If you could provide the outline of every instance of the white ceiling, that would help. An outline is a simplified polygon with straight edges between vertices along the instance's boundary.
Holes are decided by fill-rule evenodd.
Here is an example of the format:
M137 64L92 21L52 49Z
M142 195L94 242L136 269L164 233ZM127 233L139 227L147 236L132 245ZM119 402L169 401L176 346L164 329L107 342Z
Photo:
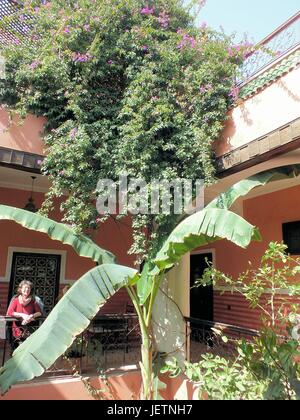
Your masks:
M7 188L12 188L22 190L26 190L31 191L32 181L31 175L36 177L34 183L34 191L39 192L44 192L48 191L50 184L47 177L34 173L27 172L0 166L0 187Z

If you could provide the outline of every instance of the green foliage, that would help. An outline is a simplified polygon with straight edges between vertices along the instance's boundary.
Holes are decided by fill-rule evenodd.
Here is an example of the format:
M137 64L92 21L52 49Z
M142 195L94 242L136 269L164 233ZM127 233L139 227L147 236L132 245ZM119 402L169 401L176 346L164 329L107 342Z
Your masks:
M168 361L161 371L163 373L169 373L173 378L183 373L187 376L187 378L198 385L200 399L219 400L247 400L262 399L264 387L266 386L262 383L258 383L256 379L246 367L242 364L240 356L234 361L230 361L224 358L207 353L201 356L201 360L197 363L193 363L185 362L185 369L180 368L176 359Z
M262 331L261 335L254 339L253 343L247 343L244 339L239 348L239 352L242 358L243 363L253 374L259 383L266 383L267 385L263 395L264 399L273 400L283 400L300 399L300 370L298 361L300 354L298 340L278 336L272 329L269 328Z
M158 267L162 270L170 269L182 256L196 248L212 242L219 238L227 239L241 247L246 248L252 240L261 240L260 234L257 228L250 224L241 217L225 209L211 208L204 208L204 209L190 216L184 220L174 229L157 254L154 261Z
M299 281L295 282L299 273L300 259L292 257L286 253L287 246L282 243L271 242L261 259L261 265L256 269L249 268L235 280L212 267L206 269L203 278L199 280L198 284L209 284L212 280L215 285L219 282L231 288L231 291L241 293L247 300L251 308L260 308L262 315L262 328L259 335L250 342L243 340L239 345L238 350L244 366L253 374L258 382L266 385L263 395L264 399L276 400L281 399L300 399L300 374L299 359L300 353L299 340L291 335L294 326L293 322L298 322L299 304L292 305L282 295L278 297L282 289L286 289L289 296L296 296L300 294ZM261 299L267 292L267 297L265 301Z
M160 0L145 2L141 0L93 0L93 7L88 0L53 0L42 6L39 0L25 0L22 12L31 28L25 41L16 35L15 43L2 51L6 61L6 80L0 82L0 101L22 116L30 113L47 118L45 137L47 155L41 168L53 183L43 208L45 213L52 207L54 197L63 197L64 220L81 230L87 228L98 228L102 220L95 210L96 186L99 179L117 180L120 173L127 173L129 177L142 178L148 183L153 179L204 178L207 184L214 180L214 169L211 145L219 136L228 108L233 102L231 91L238 66L248 47L231 48L232 40L207 28L197 28L192 17L180 0ZM131 252L145 256L155 238L168 234L175 225L170 217L161 214L156 216L134 217L134 242ZM148 228L149 238L144 237L145 229Z

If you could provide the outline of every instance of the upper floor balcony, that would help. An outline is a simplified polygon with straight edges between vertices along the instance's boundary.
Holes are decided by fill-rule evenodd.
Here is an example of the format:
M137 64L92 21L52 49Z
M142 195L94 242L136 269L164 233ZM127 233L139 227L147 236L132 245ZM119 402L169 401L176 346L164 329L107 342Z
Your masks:
M238 97L236 105L229 111L228 118L220 137L215 143L215 151L218 158L218 171L227 173L251 166L256 162L269 159L274 151L278 154L299 148L298 142L300 135L300 11L266 38L259 44L260 48L246 59L243 64L240 78L237 85Z
M241 87L247 84L268 68L274 65L290 54L299 49L300 43L300 12L298 12L287 21L265 38L258 44L259 49L245 59L242 65L238 83Z

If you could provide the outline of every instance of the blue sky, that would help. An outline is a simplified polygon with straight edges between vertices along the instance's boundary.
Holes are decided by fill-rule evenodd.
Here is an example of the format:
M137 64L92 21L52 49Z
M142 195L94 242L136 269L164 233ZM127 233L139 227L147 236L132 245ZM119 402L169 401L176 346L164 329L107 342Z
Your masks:
M243 39L243 33L247 33L249 40L256 42L260 41L293 15L300 9L300 0L206 0L206 4L200 13L199 20L201 22L205 21L210 26L218 30L221 24L227 34L237 31L237 40Z

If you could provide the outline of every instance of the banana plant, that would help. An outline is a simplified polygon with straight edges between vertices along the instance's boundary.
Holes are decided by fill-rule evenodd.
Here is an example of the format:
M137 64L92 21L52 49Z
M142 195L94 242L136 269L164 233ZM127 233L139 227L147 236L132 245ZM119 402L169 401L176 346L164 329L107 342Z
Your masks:
M131 268L109 263L101 265L88 272L80 279L75 284L57 304L41 327L16 349L12 357L0 370L0 392L5 393L13 384L41 375L72 343L78 334L84 331L101 306L121 287L126 287L138 315L142 338L141 354L142 358L140 365L143 382L142 398L150 400L153 396L153 386L154 380L152 354L153 346L151 324L153 305L163 277L181 258L185 253L219 239L226 239L241 247L246 248L252 240L261 240L258 230L241 217L228 209L238 197L246 194L253 188L275 180L297 176L299 172L299 165L265 172L240 182L228 190L202 210L186 218L175 228L156 255L146 263L141 274ZM27 228L46 233L53 239L57 239L74 247L80 256L88 256L93 259L113 258L112 254L108 253L100 248L86 237L81 238L64 225L35 214L6 206L0 206L0 220L13 220Z

